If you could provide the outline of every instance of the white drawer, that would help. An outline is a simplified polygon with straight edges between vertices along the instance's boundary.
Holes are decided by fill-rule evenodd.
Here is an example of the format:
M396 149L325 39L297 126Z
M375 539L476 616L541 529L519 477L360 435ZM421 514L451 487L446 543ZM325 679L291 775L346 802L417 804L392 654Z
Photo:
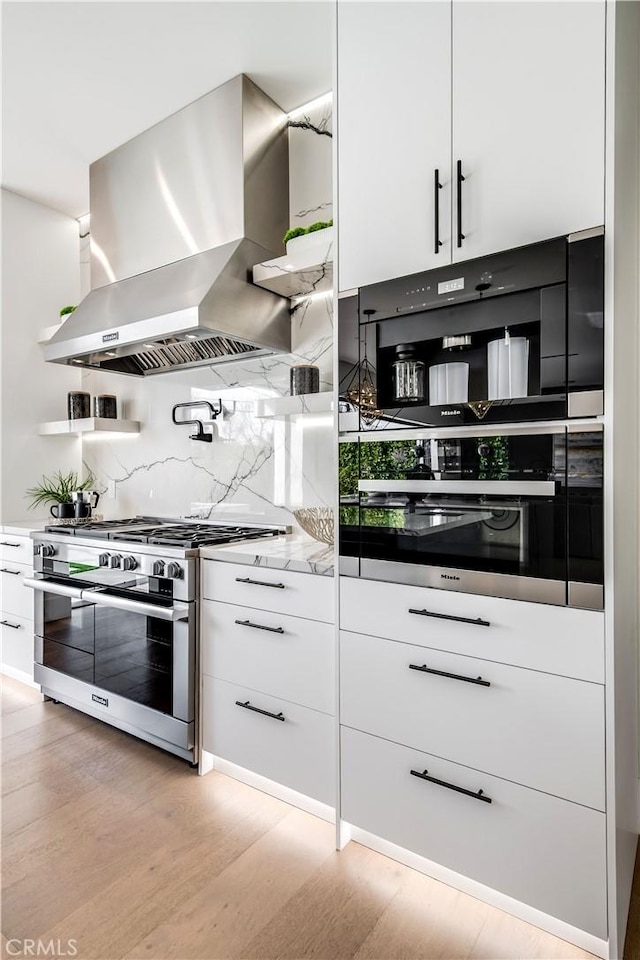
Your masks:
M0 608L6 613L10 613L33 621L34 598L32 589L24 586L24 578L32 575L32 567L27 565L14 562L10 560L2 560L0 564Z
M335 720L328 715L223 681L203 676L203 748L216 755L327 804L335 807ZM237 701L285 717L279 720L237 705Z
M335 638L333 625L260 610L205 600L202 605L202 669L204 673L330 714L335 714Z
M218 561L205 560L202 564L202 594L204 598L326 622L334 623L334 582L332 577L328 577Z
M0 661L2 665L27 674L31 677L33 676L34 644L33 639L33 621L3 612L0 615Z
M33 540L29 537L23 537L6 534L0 532L0 561L7 560L32 566L33 562Z
M590 681L604 683L604 613L419 587L340 577L340 625L342 630L379 636Z
M605 814L434 757L345 727L342 731L342 816L346 821L584 930L606 940L606 861ZM473 792L483 791L490 803L411 775L412 770Z
M341 637L341 723L516 782L602 811L605 807L604 689L601 685L378 638L342 632ZM446 676L410 669L411 665L454 675ZM490 686L468 681L480 678Z

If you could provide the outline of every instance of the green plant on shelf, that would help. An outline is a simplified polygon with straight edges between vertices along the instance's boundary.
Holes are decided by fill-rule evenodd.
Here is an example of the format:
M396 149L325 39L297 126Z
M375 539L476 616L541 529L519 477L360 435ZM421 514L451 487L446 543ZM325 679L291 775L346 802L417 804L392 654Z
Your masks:
M58 471L51 476L43 476L40 482L26 492L25 496L31 499L30 509L45 505L52 504L68 503L72 502L71 494L73 491L92 490L95 486L95 479L90 472L82 482L75 471L64 473Z
M297 237L312 233L333 226L333 219L326 221L318 221L305 228L306 227L296 227L287 231L283 239L283 242L286 247L287 242Z
M62 307L59 311L59 317L62 319L66 317L75 311L76 307L75 305L70 305Z

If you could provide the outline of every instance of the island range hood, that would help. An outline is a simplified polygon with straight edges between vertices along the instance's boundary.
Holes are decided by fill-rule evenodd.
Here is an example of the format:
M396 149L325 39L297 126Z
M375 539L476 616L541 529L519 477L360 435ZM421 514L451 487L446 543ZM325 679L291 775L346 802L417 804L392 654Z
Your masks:
M279 255L289 221L287 116L254 84L242 74L111 152L90 166L91 260L91 291L43 349L45 360L141 376L201 365L247 359L291 351L289 301L251 283L253 265Z

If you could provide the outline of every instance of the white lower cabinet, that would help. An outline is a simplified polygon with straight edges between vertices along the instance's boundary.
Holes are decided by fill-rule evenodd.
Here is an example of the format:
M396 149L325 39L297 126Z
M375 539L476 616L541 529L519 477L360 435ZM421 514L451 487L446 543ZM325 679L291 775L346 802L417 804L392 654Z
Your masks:
M203 600L201 610L201 745L205 752L238 768L236 775L252 782L246 771L271 781L260 786L280 796L279 786L288 788L303 796L287 798L309 810L305 797L333 808L336 804L336 696L334 584L333 577L265 567L207 560L202 563ZM331 816L325 808L320 815Z
M203 681L203 695L207 708L203 716L202 744L206 751L331 806L335 805L334 717L242 686L204 676Z
M26 564L13 562L9 560L2 560L0 564L0 608L5 612L14 614L32 620L34 603L33 592L30 588L24 586L24 578L32 575L32 567Z
M341 632L341 723L398 742L600 810L605 810L604 686L380 638Z
M16 675L21 679L23 674L25 679L33 679L34 636L32 620L3 611L0 615L0 660L4 671L9 675Z
M605 814L383 739L343 726L341 744L342 780L342 816L346 821L602 939L607 939Z
M203 606L203 630L202 669L205 674L257 690L331 714L335 714L335 642L333 625L289 616L279 613L217 602L206 602Z

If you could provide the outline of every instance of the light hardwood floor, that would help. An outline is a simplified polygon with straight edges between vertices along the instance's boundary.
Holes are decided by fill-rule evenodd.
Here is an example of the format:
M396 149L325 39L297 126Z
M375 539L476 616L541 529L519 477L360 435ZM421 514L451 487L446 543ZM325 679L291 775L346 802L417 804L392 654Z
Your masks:
M381 960L464 960L585 959L586 952L354 843L336 854L332 826L216 772L200 779L183 762L62 705L41 702L36 691L3 678L3 872L3 956L16 955L15 939L59 940L59 954L74 940L78 960L128 958L216 960L286 958ZM640 884L636 884L626 960L640 957Z

